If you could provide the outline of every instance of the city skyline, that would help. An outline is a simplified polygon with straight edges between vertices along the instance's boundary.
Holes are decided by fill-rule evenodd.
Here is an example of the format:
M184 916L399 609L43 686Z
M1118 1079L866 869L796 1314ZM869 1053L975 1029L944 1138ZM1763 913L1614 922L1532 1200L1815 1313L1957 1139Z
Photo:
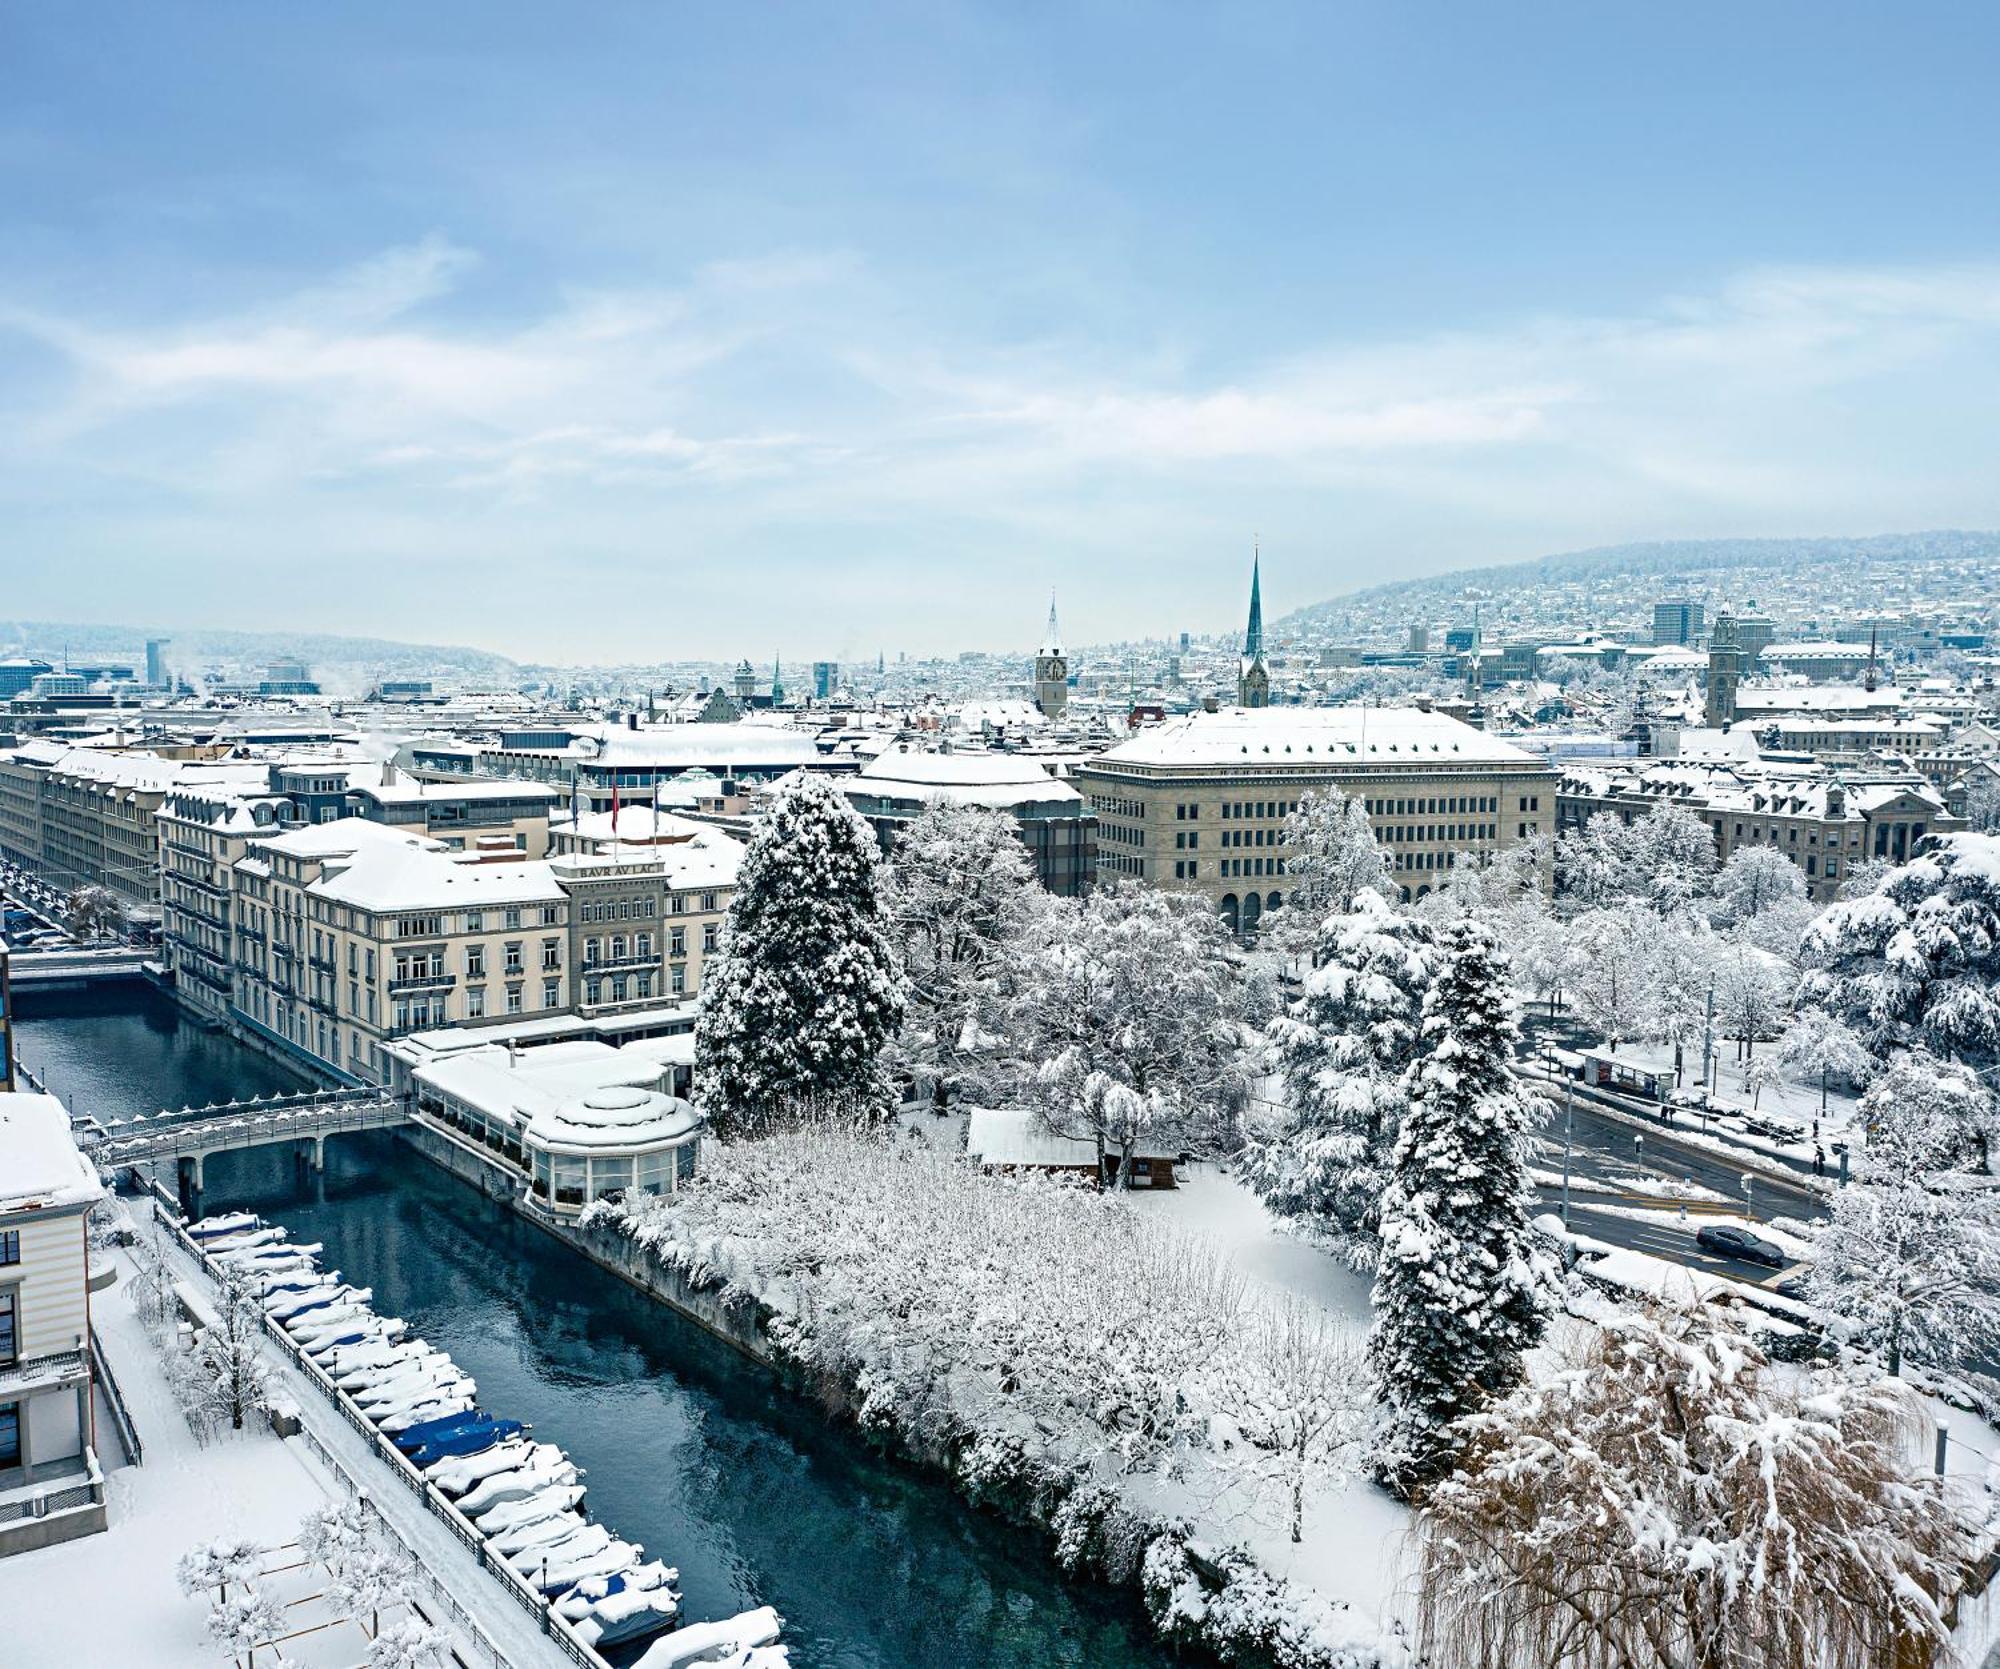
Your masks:
M522 10L399 17L366 8L324 18L126 10L116 37L83 38L53 12L14 21L0 288L0 494L14 534L13 614L73 618L81 564L101 616L254 629L286 625L305 596L318 629L472 642L527 660L623 662L697 649L847 659L1029 643L1050 583L1079 643L1220 629L1239 613L1254 536L1272 561L1274 614L1373 582L1646 538L1834 534L2000 523L1987 447L2000 385L2000 245L1979 176L1995 121L1976 85L1992 22L1942 11L1930 31L1821 9L1459 20L1449 38L1365 9L1135 17L1112 9L1036 18L969 8L900 20L621 14L582 31ZM1728 15L1732 52L1704 51Z

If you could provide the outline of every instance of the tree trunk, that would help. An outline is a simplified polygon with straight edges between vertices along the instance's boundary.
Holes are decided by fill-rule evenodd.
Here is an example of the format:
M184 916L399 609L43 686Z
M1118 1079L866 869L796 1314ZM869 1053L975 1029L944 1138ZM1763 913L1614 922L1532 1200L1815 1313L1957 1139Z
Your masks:
M1136 1137L1121 1142L1118 1187L1120 1192L1130 1191L1132 1185L1131 1180Z

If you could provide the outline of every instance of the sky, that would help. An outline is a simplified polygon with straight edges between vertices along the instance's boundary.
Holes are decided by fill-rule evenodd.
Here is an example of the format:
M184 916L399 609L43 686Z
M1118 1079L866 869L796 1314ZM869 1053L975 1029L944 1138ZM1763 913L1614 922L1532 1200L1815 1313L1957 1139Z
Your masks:
M14 3L0 10L0 616L348 632L471 644L538 661L871 656L1033 646L1053 587L1072 643L1222 629L1241 618L1253 542L1262 549L1268 616L1368 583L1629 540L2000 527L2000 8L1966 5L1244 4L480 4Z

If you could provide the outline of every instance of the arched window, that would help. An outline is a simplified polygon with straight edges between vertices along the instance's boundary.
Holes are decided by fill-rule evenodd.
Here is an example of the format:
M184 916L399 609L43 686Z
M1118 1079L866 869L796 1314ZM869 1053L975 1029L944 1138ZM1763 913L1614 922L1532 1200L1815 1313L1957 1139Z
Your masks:
M1241 933L1247 939L1254 938L1260 924L1263 908L1261 896L1253 892L1245 896L1242 906Z
M1265 900L1265 910L1269 912L1278 910L1282 903L1282 895L1276 891L1269 893Z
M1239 903L1237 897L1232 893L1224 896L1220 902L1220 914L1226 926L1232 935L1240 932Z

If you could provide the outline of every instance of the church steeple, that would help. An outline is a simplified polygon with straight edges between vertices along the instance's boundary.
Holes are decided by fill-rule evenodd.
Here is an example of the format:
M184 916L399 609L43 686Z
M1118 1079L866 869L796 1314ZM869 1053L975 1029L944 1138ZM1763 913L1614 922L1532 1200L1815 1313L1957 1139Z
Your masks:
M1264 651L1260 577L1260 550L1253 545L1253 571L1248 620L1243 653L1246 661L1261 661Z
M1269 677L1264 658L1264 639L1261 600L1261 550L1253 544L1253 571L1248 621L1239 676L1238 705L1247 708L1263 708L1269 703Z
M1034 689L1036 705L1045 717L1052 720L1060 718L1066 708L1068 692L1067 658L1062 647L1056 612L1055 594L1052 590L1044 643L1034 659Z
M772 681L772 704L774 708L782 705L784 700L784 690L781 679L781 663L780 658L774 658Z

